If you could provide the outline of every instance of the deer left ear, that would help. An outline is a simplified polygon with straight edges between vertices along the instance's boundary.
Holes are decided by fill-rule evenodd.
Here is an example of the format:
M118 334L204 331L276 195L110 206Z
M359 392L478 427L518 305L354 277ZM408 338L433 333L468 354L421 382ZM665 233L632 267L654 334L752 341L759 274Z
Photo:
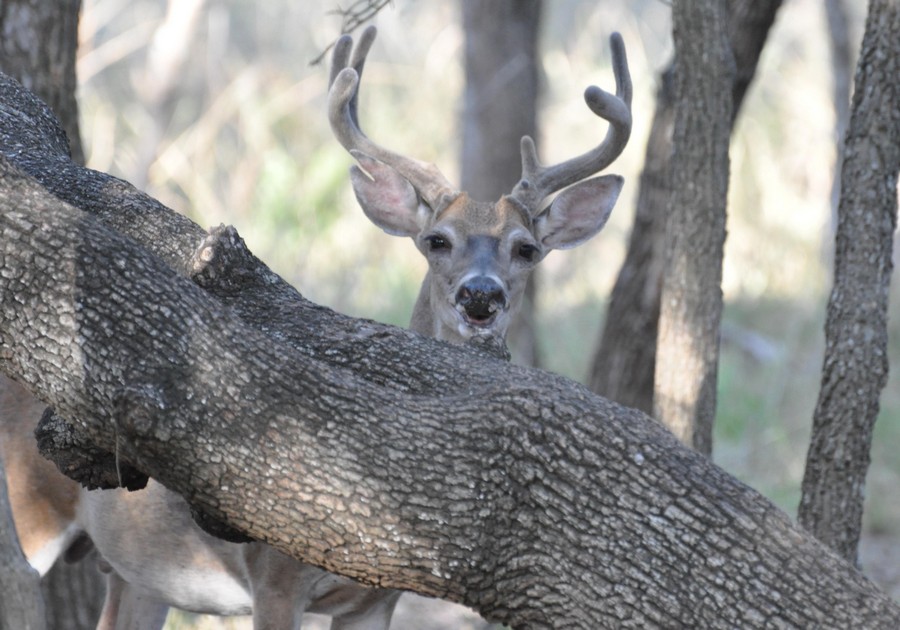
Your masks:
M379 227L389 234L401 236L414 236L420 231L426 215L420 207L418 195L411 184L393 168L358 151L350 151L359 164L350 168L351 183L358 201L367 217Z
M548 249L568 249L584 243L598 233L605 224L615 204L624 182L623 177L616 175L605 175L580 182L566 189L557 196L549 207L534 219L537 239Z

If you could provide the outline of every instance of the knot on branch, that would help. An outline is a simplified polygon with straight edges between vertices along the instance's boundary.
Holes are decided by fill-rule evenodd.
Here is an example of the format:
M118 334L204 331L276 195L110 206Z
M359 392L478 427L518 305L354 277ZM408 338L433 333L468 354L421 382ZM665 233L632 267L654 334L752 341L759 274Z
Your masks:
M113 454L97 447L85 437L71 424L56 414L52 408L47 407L35 431L35 435L40 453L55 464L62 473L90 490L97 489L108 489L122 487L132 491L142 489L147 484L148 476Z
M169 406L164 393L157 387L148 384L125 387L117 391L113 401L114 409L114 419L116 426L132 440L136 442L142 439L153 439L160 442L167 442L172 439L171 428L165 420L160 418L161 412L166 411Z
M249 250L237 231L233 226L222 225L211 229L195 251L191 264L191 278L200 286L216 295L233 295L243 290L247 284L259 280L258 274L260 267L259 262Z

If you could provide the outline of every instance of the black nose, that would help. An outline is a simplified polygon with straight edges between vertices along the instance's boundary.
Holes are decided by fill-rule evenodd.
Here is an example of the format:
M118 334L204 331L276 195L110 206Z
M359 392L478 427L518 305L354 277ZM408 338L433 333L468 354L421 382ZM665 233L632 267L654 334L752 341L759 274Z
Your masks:
M487 277L479 276L469 280L460 288L456 296L457 304L462 307L469 318L476 322L485 322L506 307L506 295L503 289L493 280Z

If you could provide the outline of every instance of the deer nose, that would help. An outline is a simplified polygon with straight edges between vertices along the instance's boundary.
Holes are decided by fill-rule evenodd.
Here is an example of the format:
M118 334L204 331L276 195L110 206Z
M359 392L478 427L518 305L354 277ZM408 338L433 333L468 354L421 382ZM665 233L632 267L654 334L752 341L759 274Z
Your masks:
M493 279L483 276L478 276L467 281L458 291L456 297L457 305L461 307L470 321L474 323L486 323L502 310L506 308L507 303L506 294L502 287Z

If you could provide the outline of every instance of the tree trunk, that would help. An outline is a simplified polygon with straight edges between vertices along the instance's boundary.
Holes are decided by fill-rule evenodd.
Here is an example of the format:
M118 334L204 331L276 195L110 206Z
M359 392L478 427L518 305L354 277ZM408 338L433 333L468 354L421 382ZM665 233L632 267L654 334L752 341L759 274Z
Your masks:
M661 76L654 117L647 146L644 169L641 176L634 222L625 259L616 280L588 379L592 390L625 405L652 413L662 277L665 266L665 237L666 205L673 189L671 177L674 110L673 68L672 64ZM736 72L733 89L733 120L737 115L754 74L759 56L782 0L732 0L729 20L729 36L735 59Z
M510 192L521 177L520 139L525 135L537 138L536 105L539 91L537 41L542 4L540 0L461 0L462 20L465 33L465 68L466 84L462 125L461 188L478 200L493 201ZM522 307L509 332L509 344L516 362L526 365L539 365L539 356L534 303L537 275L533 274L527 285Z
M243 249L232 229L218 230L204 241L200 228L114 178L76 167L64 157L64 141L35 103L10 84L0 82L0 282L0 368L39 394L96 444L151 475L210 515L305 562L388 588L408 589L470 605L486 617L518 628L651 626L720 628L772 626L896 628L900 622L900 606L798 527L767 500L679 442L647 416L602 400L564 377L507 364L470 347L458 347L370 321L354 320L309 303ZM38 179L23 176L8 160Z
M850 125L845 144L835 255L834 284L828 305L825 355L821 388L813 420L812 438L808 453L799 512L799 522L850 562L856 563L863 507L865 477L869 466L872 431L878 413L880 394L888 379L887 313L892 261L892 241L897 219L897 188L900 165L900 93L896 84L900 73L900 5L894 0L872 0L856 75Z
M41 594L39 574L29 566L19 546L9 502L4 468L0 464L0 630L43 630L46 626L44 604Z
M661 298L657 363L655 377L654 415L686 444L705 454L711 454L713 421L715 413L720 321L722 308L721 281L729 168L728 148L733 112L734 61L728 38L726 1L676 0L673 5L673 30L676 52L675 71L675 116L673 138L672 192L667 206L666 263Z
M17 80L47 103L62 123L69 141L73 161L83 165L84 157L78 123L78 110L75 94L77 83L75 68L78 37L78 22L81 0L4 0L0 5L0 70Z
M4 0L0 5L0 70L13 77L44 100L62 123L70 147L72 160L78 164L85 163L80 135L77 103L75 98L77 31L81 0L60 0L52 3L42 0ZM49 628L59 630L76 630L94 628L102 606L103 580L95 568L93 555L85 561L71 565L60 563L44 577L43 586Z
M840 187L843 153L843 143L850 117L850 100L852 77L852 64L853 52L850 34L847 0L826 0L824 4L827 19L829 36L829 48L831 64L832 96L835 114L835 131L836 159L832 184L832 196L831 200L832 214L825 240L828 244L826 250L828 260L833 260L833 237L836 232L838 206L840 198Z
M593 391L627 406L636 408L646 413L652 413L661 289L665 262L665 206L672 192L671 173L672 130L674 119L673 73L671 66L661 76L656 102L656 108L646 149L644 166L640 178L636 210L627 252L613 289L588 380Z

